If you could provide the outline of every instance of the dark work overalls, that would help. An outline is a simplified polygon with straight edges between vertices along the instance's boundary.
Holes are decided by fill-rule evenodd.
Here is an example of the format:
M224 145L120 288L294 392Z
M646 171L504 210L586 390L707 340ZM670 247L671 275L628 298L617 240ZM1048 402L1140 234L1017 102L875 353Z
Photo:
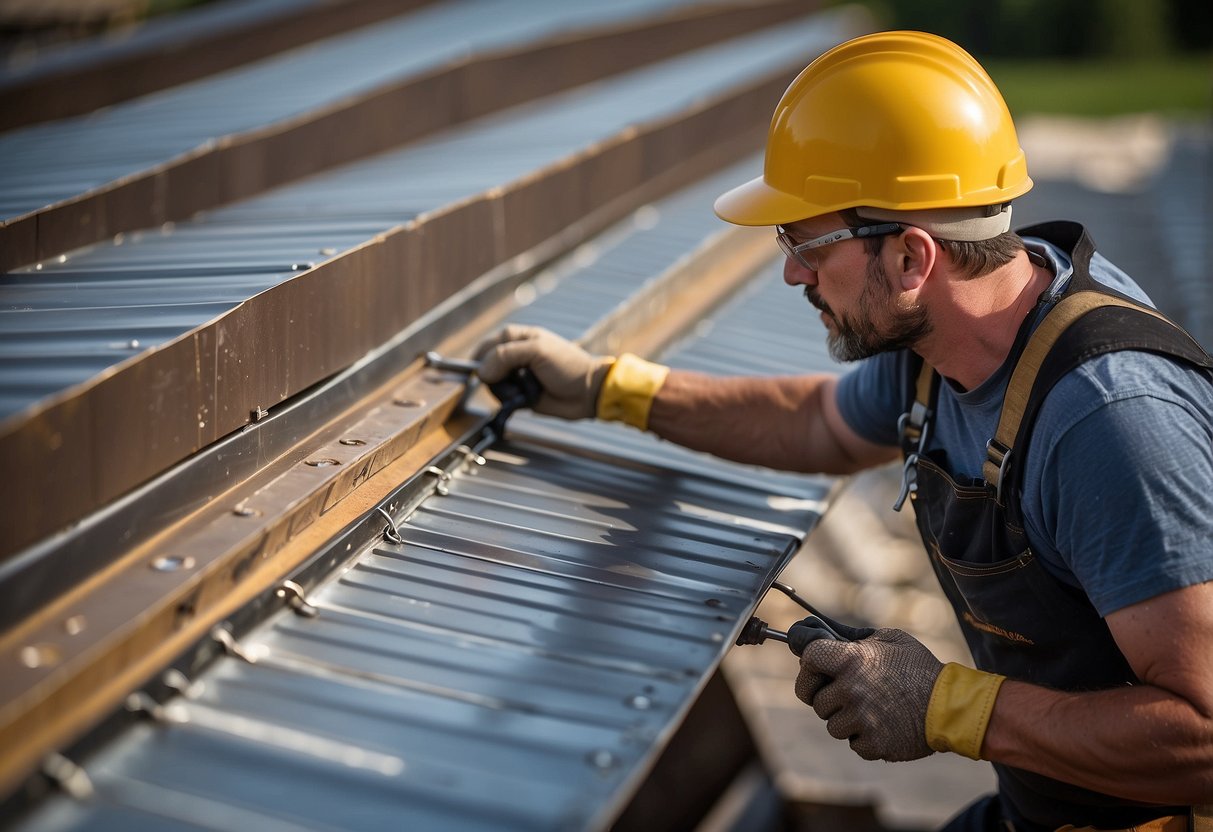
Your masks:
M1019 491L1033 420L1047 392L1060 377L1086 359L1114 350L1139 349L1169 355L1207 369L1213 362L1190 336L1165 318L1093 281L1088 270L1095 246L1081 226L1071 223L1050 223L1023 229L1020 235L1044 238L1068 253L1075 268L1067 289L1034 331L1029 331L1030 314L1013 346L1018 360L1005 397L998 432L990 442L983 480L956 483L929 448L930 420L938 392L939 376L916 360L909 386L914 397L902 419L902 443L918 528L940 582L955 611L978 668L1056 689L1078 691L1110 688L1138 682L1104 622L1085 595L1052 577L1035 557L1023 530ZM1187 813L1187 807L1145 806L995 763L1002 798L1026 818L1049 830L1068 823L1120 829L1163 815Z

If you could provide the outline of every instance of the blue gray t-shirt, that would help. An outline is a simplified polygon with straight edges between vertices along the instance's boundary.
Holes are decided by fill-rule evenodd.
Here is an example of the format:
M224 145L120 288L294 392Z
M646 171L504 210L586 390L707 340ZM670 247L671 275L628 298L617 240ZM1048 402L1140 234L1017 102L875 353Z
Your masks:
M1144 351L1118 351L1088 361L1059 381L1041 407L1026 456L1021 503L1029 542L1042 564L1058 579L1085 592L1101 616L1183 586L1213 580L1213 387L1198 369ZM944 450L950 474L959 482L980 481L986 443L994 433L1012 366L1009 361L977 388L962 393L945 381L941 386L929 450ZM838 399L843 418L861 437L880 444L897 445L897 420L909 396L904 369L908 356L904 351L879 355L859 363L839 384ZM1097 253L1090 264L1091 275L1096 281L1147 302L1144 292L1126 275ZM1072 269L1065 253L1043 240L1027 238L1027 245L1047 258L1061 288Z

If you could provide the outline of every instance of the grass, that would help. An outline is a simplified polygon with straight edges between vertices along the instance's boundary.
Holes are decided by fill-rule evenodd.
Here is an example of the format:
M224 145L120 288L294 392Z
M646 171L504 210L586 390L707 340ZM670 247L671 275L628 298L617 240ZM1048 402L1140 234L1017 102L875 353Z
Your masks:
M1182 117L1208 117L1213 111L1213 55L1194 55L1139 61L1092 60L1082 61L989 60L982 62L1000 89L1014 117L1035 113L1062 114L1097 117L1149 112Z

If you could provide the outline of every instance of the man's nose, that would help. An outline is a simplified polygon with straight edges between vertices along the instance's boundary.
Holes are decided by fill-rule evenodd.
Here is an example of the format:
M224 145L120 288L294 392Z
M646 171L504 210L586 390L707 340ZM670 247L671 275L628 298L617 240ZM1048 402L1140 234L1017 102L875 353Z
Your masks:
M817 273L807 268L795 258L786 257L783 270L783 277L786 284L790 286L806 285L811 286L817 285Z

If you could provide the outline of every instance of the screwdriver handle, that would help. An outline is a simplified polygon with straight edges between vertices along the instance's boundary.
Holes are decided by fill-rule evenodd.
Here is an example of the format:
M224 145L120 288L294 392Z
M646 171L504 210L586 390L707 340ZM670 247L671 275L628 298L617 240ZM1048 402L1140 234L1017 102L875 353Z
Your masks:
M500 407L489 425L490 430L500 438L503 434L505 421L518 409L534 407L543 393L542 385L528 367L521 367L513 370L501 380L488 384L489 389L500 403ZM479 371L480 363L474 360L449 358L431 350L425 354L426 365L434 369L473 376Z
M488 385L490 390L500 403L500 407L488 428L498 437L503 437L505 423L514 412L521 408L533 408L544 391L542 385L529 368L521 367L512 371L503 379Z

